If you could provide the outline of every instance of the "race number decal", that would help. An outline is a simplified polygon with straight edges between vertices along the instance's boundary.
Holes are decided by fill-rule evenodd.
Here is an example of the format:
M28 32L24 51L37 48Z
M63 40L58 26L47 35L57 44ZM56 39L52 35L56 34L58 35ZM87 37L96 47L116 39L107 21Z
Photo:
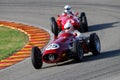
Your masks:
M59 44L53 43L49 45L46 49L46 50L50 50L57 49L61 46L57 45Z

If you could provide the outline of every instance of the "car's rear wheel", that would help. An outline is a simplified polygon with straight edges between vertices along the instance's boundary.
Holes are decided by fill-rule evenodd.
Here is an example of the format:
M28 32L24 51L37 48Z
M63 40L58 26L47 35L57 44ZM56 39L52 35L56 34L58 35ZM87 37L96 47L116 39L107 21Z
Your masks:
M74 55L72 56L74 56L74 60L77 62L78 62L82 61L84 53L83 50L81 43L77 40L73 42L73 49L72 50Z
M91 35L90 33L90 48L93 55L99 55L100 53L101 47L100 40L97 34L96 33L92 33Z
M33 46L31 53L31 57L32 63L35 69L40 69L41 68L43 64L42 60L42 56L41 52L39 48L35 46L34 48Z
M83 32L88 32L88 25L87 18L85 12L81 12L80 19L80 24L81 24L80 28L81 26L80 31Z
M56 36L58 36L58 28L57 23L54 17L52 17L50 18L51 22L51 29L52 33Z

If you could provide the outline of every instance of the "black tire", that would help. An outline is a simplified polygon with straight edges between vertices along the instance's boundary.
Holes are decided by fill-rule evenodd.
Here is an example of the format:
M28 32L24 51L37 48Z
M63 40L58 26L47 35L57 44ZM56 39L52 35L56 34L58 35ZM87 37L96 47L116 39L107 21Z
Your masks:
M88 32L88 25L87 18L85 12L81 12L80 19L80 24L81 24L80 28L81 26L80 31L83 32Z
M41 68L43 64L42 60L42 56L41 52L39 48L35 46L34 48L33 46L31 53L31 57L32 63L35 69L40 69Z
M96 33L92 33L91 35L90 33L90 49L93 55L99 55L100 53L101 47L100 40L97 34Z
M56 36L58 36L58 28L57 23L54 17L52 17L50 18L51 22L51 29L52 33Z
M82 61L84 53L83 54L83 49L81 43L77 40L73 42L73 47L72 51L74 55L72 56L74 56L74 60L77 62L78 62Z

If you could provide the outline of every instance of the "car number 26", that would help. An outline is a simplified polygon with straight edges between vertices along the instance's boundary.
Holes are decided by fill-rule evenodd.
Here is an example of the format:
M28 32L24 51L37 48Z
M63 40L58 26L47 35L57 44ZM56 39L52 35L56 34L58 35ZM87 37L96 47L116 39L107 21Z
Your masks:
M57 49L61 46L57 45L59 44L53 43L49 45L46 49L46 50L50 50Z

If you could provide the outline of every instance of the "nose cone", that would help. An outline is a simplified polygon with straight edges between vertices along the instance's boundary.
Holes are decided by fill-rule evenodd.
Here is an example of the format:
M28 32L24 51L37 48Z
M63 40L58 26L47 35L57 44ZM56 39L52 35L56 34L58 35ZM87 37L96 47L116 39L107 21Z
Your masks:
M52 50L50 53L45 53L42 57L43 61L47 63L57 63L59 58L59 54L57 53L52 53L51 54ZM57 51L53 51L54 52L55 52Z

